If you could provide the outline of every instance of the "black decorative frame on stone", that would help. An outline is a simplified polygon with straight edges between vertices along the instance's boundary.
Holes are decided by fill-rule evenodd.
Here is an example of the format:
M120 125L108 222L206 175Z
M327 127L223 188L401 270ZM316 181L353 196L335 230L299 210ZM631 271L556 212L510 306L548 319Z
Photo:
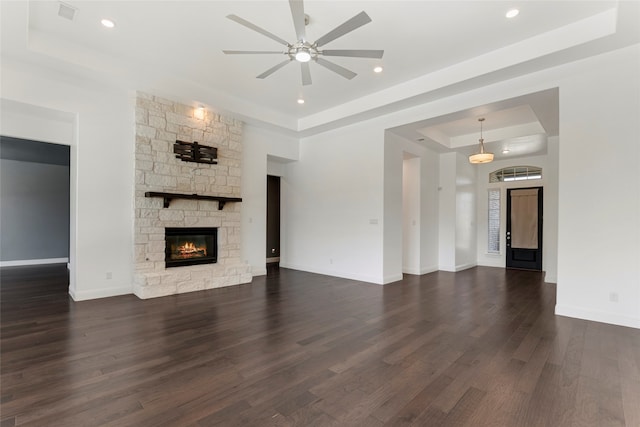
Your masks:
M196 140L192 143L176 140L173 151L178 159L188 162L192 162L210 164L217 164L217 148L203 145L200 145Z

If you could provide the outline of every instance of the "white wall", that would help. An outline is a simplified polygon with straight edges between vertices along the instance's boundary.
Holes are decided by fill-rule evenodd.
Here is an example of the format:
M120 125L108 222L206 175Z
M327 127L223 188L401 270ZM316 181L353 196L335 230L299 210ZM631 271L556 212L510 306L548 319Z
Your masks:
M506 190L510 188L518 188L543 186L543 236L542 243L543 253L542 268L545 273L545 282L556 283L557 273L557 247L558 195L558 150L559 146L558 137L551 137L548 141L547 155L537 156L520 157L513 160L500 160L487 164L478 165L477 194L477 259L479 265L505 268L506 262L506 240L505 236L506 224ZM501 190L500 243L500 254L487 253L488 241L488 189L497 189ZM489 183L489 173L510 166L534 166L542 168L542 180L537 180L500 183Z
M403 272L414 274L425 274L438 269L438 189L439 155L420 144L407 140L389 132L385 132L384 206L384 258L385 272L383 277L384 283L389 283L402 277ZM417 259L413 258L411 268L406 268L406 260L398 247L407 245L411 246L412 256L418 255ZM419 202L417 206L411 203L410 215L404 210L405 189L413 194L413 198ZM406 160L409 157L411 181L408 187L404 185ZM408 228L412 237L407 241Z
M35 68L26 64L3 59L1 66L2 82L2 133L7 136L61 143L71 145L71 191L70 294L77 300L131 293L133 249L132 233L134 112L133 105L133 94L121 88L59 74L55 71ZM44 129L38 129L38 124L44 124ZM111 273L111 278L107 280L107 273Z
M559 205L558 262L558 288L556 313L640 328L640 180L638 176L638 162L640 155L640 47L636 45L601 57L567 65L560 86Z
M282 205L288 216L282 225L285 231L281 241L281 255L280 266L380 283L382 275L382 253L383 203L382 199L383 167L383 137L382 132L359 125L302 139L300 143L300 161L289 163L283 188L285 195ZM401 227L398 233L401 237Z
M241 213L242 223L241 231L242 245L242 259L252 266L252 274L257 275L266 275L266 257L265 253L266 243L266 182L268 173L282 177L281 184L281 205L286 198L287 161L296 161L299 157L299 149L297 140L250 125L245 125L243 129L243 162L242 195L243 200ZM281 213L281 242L286 234L287 212L283 209ZM281 258L283 251L281 246Z
M552 283L557 283L558 243L558 194L559 152L559 138L556 136L548 138L547 155L547 171L544 178L547 183L544 189L543 200L543 245L543 271L545 271L545 282Z
M0 234L2 238L0 242L0 266L43 263L67 263L69 255L69 167L65 165L51 164L36 162L0 159Z
M420 218L421 232L420 253L421 257L420 262L420 274L430 273L438 270L439 252L439 229L438 231L439 219L438 191L439 183L439 155L428 149L424 149L424 153L421 157L421 207Z
M23 135L22 138L37 141L43 141L71 146L75 146L75 142L77 127L76 123L77 118L75 113L47 108L8 99L4 96L8 93L23 94L22 87L14 83L8 87L2 86L2 98L0 98L0 112L2 119L0 123L2 135L7 136ZM10 71L11 62L3 60L1 64L3 73L6 69L9 74L2 76L2 82L8 81L8 77L14 75ZM13 64L14 68L19 68L19 64Z
M456 153L444 153L440 155L439 174L439 259L439 270L450 271L456 271L456 163Z
M383 269L381 283L385 284L400 280L403 276L403 225L404 221L402 204L403 194L403 159L405 155L402 146L405 141L392 134L385 133L384 156L382 175L385 177L382 185L383 199L383 216L380 221L383 225Z
M413 156L403 159L402 178L402 198L403 220L403 247L402 258L403 262L402 269L403 273L414 274L420 274L420 259L421 221L420 210L421 204L420 191L421 181L420 158Z
M456 182L455 239L455 271L459 271L476 266L477 262L476 245L476 170L475 165L470 164L467 157L456 153Z
M439 269L446 271L460 271L476 265L476 192L475 188L476 170L469 162L467 158L455 152L440 154L439 186Z

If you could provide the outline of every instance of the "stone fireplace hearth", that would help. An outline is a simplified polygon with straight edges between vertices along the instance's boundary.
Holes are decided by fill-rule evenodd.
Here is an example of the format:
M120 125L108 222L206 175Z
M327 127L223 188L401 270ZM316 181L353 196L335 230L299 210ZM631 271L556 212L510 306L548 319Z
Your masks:
M141 298L148 298L246 283L252 281L251 268L240 259L240 216L241 202L226 202L220 210L220 201L195 199L176 199L166 206L162 198L144 196L150 192L193 194L239 199L241 194L242 122L207 111L203 119L194 118L194 107L138 92L136 101L135 208L135 258L134 293ZM209 255L206 263L191 262L178 268L166 263L168 247L164 231L177 229L216 229L215 263ZM173 146L177 139L217 148L218 164L204 164L181 161L173 152ZM193 251L193 259L202 257L202 243L190 242L191 246L180 249L185 253Z

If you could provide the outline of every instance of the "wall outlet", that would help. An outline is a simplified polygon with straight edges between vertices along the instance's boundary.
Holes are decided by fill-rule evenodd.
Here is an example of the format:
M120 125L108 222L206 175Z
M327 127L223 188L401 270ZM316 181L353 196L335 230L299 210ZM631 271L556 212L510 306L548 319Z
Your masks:
M112 278L112 272L106 272L106 278L107 280L111 280Z
M333 264L333 260L331 257L329 260L330 265L331 264Z
M612 302L617 303L618 301L618 294L615 292L611 292L609 295L609 301Z

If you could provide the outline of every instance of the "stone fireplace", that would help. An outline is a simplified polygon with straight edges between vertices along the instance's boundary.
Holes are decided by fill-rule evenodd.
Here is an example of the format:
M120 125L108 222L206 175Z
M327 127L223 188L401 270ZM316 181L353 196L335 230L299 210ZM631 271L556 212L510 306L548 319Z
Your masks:
M252 280L251 267L240 260L240 226L242 158L242 122L206 110L203 118L195 118L193 107L139 92L136 99L135 177L136 181L134 216L135 257L134 292L139 298L148 298L246 283ZM205 146L217 148L217 164L209 164L186 162L176 157L172 148L177 140L198 143ZM154 195L166 193L188 195L192 198L174 198L168 201Z

